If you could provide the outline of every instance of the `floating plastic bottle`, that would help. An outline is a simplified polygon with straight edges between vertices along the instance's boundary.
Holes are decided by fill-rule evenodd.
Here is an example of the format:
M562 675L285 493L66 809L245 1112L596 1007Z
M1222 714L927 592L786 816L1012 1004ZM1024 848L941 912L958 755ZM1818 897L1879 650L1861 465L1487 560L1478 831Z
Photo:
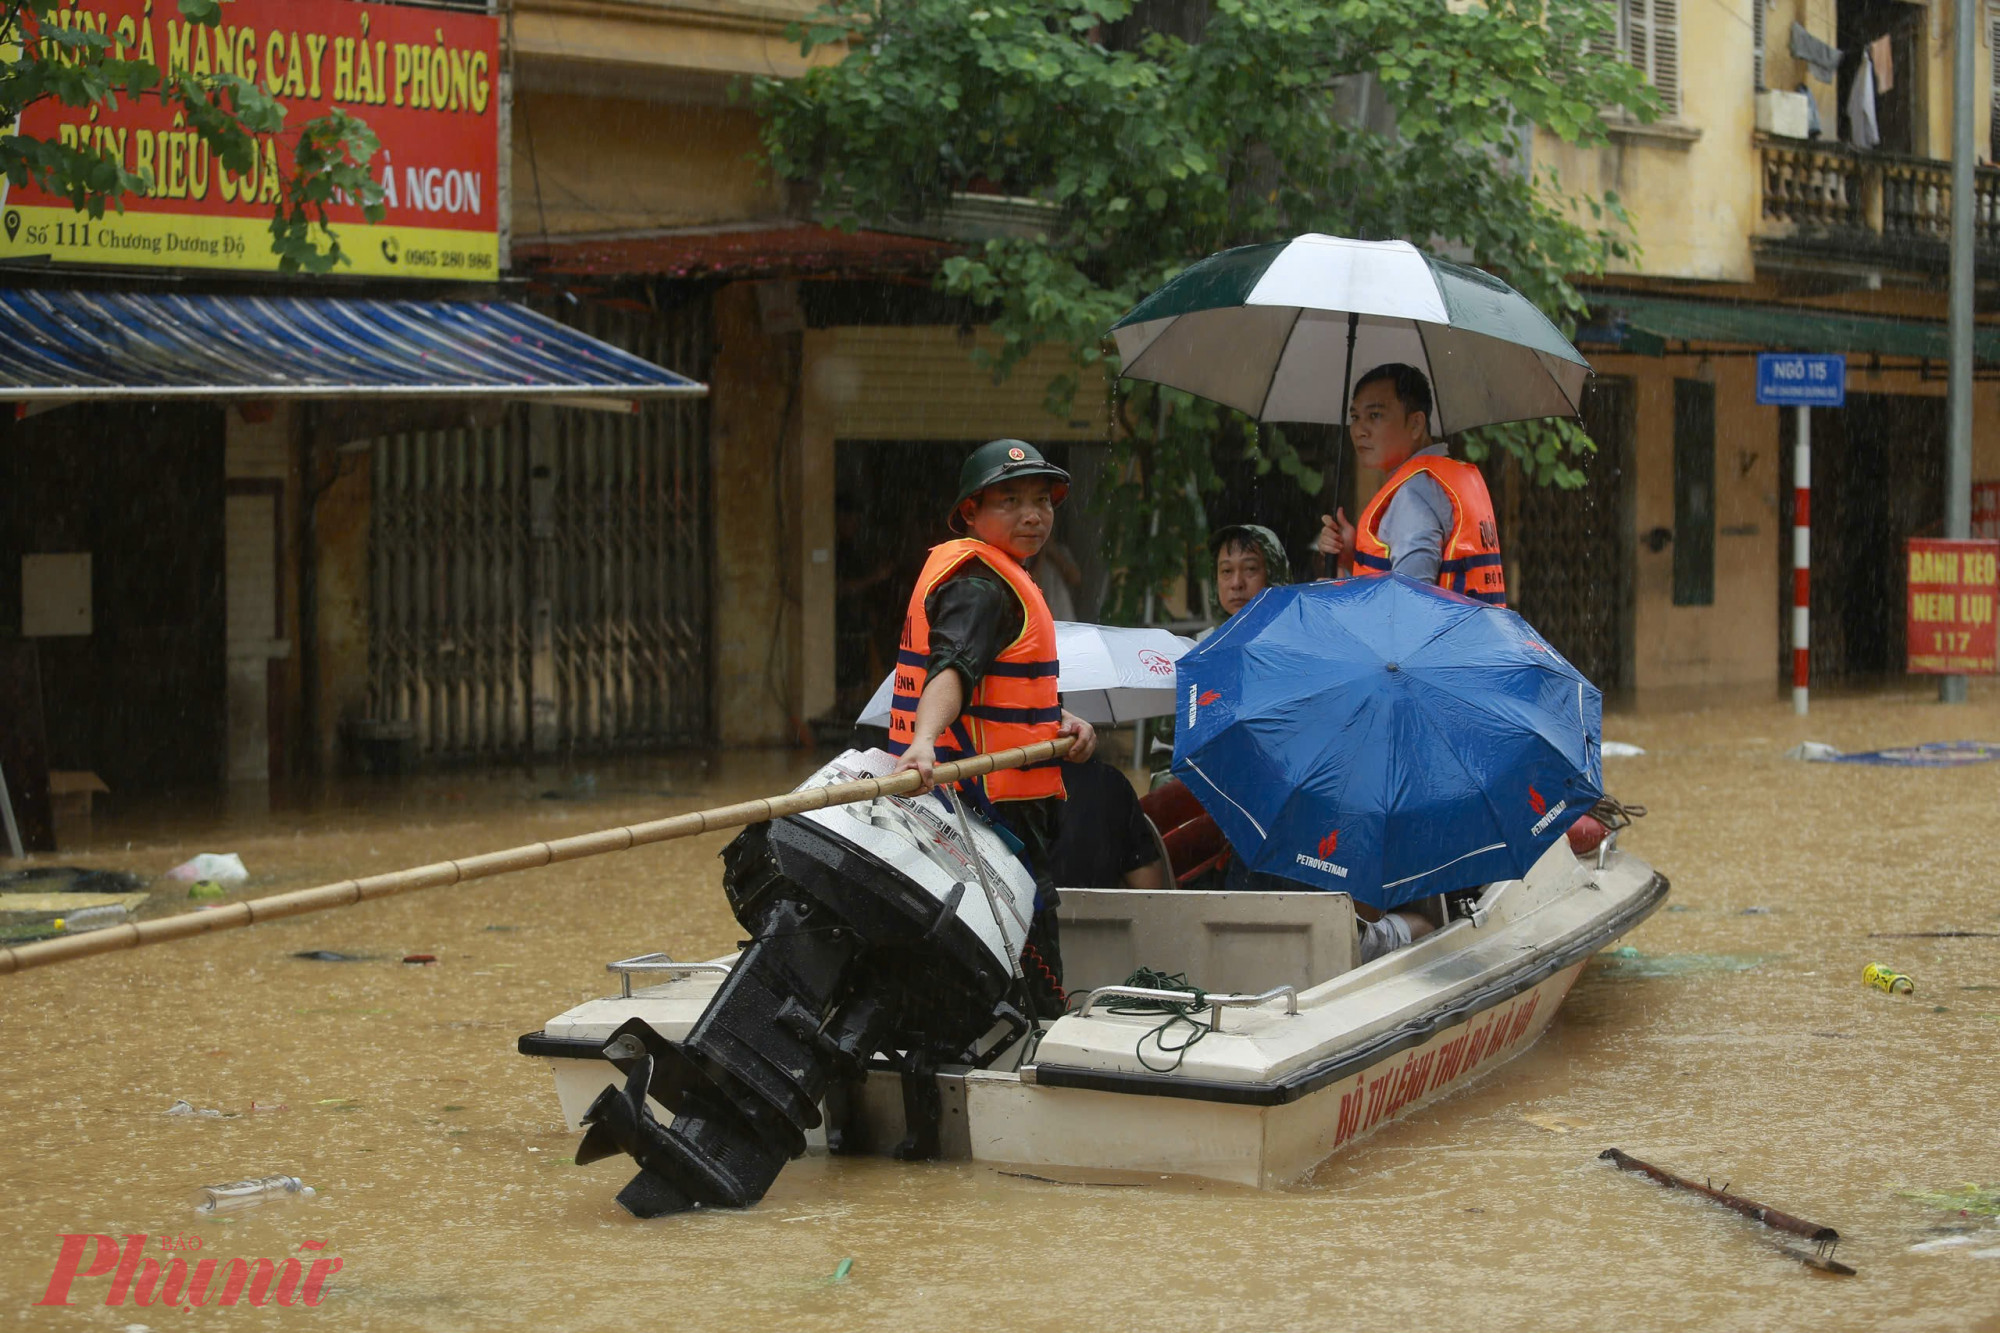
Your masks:
M311 1197L315 1192L294 1176L276 1175L263 1178L202 1187L197 1193L196 1211L207 1213L223 1212L262 1203L272 1199L292 1195Z
M81 909L56 918L54 927L67 933L79 933L122 924L127 919L128 911L124 905L115 903Z
M1863 974L1864 983L1893 995L1909 995L1914 993L1914 981L1905 974L1899 973L1886 964L1872 963L1865 967Z

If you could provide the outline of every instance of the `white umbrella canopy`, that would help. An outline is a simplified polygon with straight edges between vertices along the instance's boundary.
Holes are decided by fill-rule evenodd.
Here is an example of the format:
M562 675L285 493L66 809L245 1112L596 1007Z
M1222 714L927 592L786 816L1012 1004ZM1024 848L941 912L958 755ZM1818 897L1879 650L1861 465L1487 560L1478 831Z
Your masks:
M1352 375L1392 361L1415 365L1431 378L1435 401L1431 431L1439 437L1488 424L1577 413L1590 365L1539 310L1507 284L1483 271L1432 258L1402 240L1373 242L1309 233L1289 242L1231 249L1196 263L1134 307L1112 330L1123 364L1122 377L1156 382L1218 402L1264 421L1345 424Z
M1056 627L1059 668L1058 684L1066 709L1094 725L1116 725L1175 712L1175 661L1194 647L1193 641L1162 629L1115 627L1058 620ZM857 719L857 725L887 727L892 713L893 673L882 682Z

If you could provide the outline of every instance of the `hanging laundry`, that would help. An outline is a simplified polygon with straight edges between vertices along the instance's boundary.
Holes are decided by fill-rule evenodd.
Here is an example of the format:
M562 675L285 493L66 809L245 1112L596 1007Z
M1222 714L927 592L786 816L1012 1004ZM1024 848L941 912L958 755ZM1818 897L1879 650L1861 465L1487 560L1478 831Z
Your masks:
M1796 91L1805 95L1808 115L1808 139L1818 139L1824 137L1824 131L1816 97L1806 82L1802 81L1797 85Z
M1875 91L1878 97L1892 91L1894 87L1894 68L1893 45L1890 35L1885 34L1869 44L1868 55L1873 64Z
M1850 85L1847 101L1850 144L1861 149L1872 149L1878 146L1881 140L1876 112L1875 76L1871 55L1864 53L1861 65L1857 70Z
M1842 54L1841 50L1828 44L1815 36L1801 24L1793 21L1790 31L1790 50L1792 55L1809 66L1813 75L1822 82L1832 83L1836 81Z

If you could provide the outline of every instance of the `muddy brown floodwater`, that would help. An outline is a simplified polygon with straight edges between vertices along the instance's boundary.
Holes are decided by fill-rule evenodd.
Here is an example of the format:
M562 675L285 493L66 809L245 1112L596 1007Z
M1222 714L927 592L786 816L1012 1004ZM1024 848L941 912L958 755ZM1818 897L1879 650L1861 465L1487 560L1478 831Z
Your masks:
M1705 1327L2000 1329L2000 1223L1905 1197L2000 1182L2000 938L1870 939L1870 932L2000 931L2000 762L1944 771L1796 763L1781 755L1803 738L1855 749L1941 739L2000 739L2000 691L1980 684L1969 707L1945 711L1923 690L1819 701L1804 722L1779 705L1610 718L1606 733L1648 753L1606 762L1611 790L1652 810L1627 843L1672 877L1672 904L1624 941L1642 957L1599 956L1540 1043L1472 1088L1375 1134L1291 1189L1264 1193L1173 1178L1114 1189L1011 1178L988 1166L804 1158L755 1210L638 1222L615 1207L621 1162L577 1168L545 1067L514 1053L515 1037L606 986L605 961L655 948L707 957L739 937L720 893L716 836L0 978L0 1325L25 1328L516 1330L639 1328L1316 1328L1331 1325L1587 1330ZM634 820L788 785L814 763L779 754L600 768L595 781L444 775L343 793L307 814L158 813L99 823L94 851L61 858L153 874L200 850L241 852L259 894ZM65 1234L91 1233L200 1243L186 1258L340 1257L317 1309L106 1307L109 1278L79 1278L67 1308L40 1307ZM1841 1230L1853 1280L1809 1272L1749 1221L1600 1164L1608 1145ZM207 1221L190 1208L196 1186L269 1173L298 1174L319 1193ZM1860 971L1880 959L1915 977L1913 998L1863 988ZM295 960L308 948L372 956L351 964ZM168 1118L176 1097L229 1116Z

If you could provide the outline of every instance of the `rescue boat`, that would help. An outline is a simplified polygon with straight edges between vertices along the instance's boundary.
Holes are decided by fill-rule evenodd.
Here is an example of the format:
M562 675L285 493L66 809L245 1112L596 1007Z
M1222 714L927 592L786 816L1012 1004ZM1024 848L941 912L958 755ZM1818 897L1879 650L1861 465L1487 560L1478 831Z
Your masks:
M727 855L726 889L753 937L747 952L689 962L655 951L607 963L619 992L571 1008L519 1040L520 1053L546 1062L567 1124L586 1134L579 1164L624 1151L642 1167L621 1200L643 1216L705 1204L752 1204L789 1156L808 1150L967 1160L1023 1167L1176 1173L1259 1187L1282 1187L1396 1119L1469 1086L1534 1045L1589 959L1660 908L1668 880L1609 833L1582 855L1561 838L1521 877L1424 904L1437 929L1407 947L1363 963L1355 905L1345 893L1061 888L1059 912L1068 1012L1030 1025L1012 1000L1034 887L1002 842L970 809L935 794L819 810L745 832ZM889 772L887 754L848 751L806 785ZM778 994L808 973L807 997Z

